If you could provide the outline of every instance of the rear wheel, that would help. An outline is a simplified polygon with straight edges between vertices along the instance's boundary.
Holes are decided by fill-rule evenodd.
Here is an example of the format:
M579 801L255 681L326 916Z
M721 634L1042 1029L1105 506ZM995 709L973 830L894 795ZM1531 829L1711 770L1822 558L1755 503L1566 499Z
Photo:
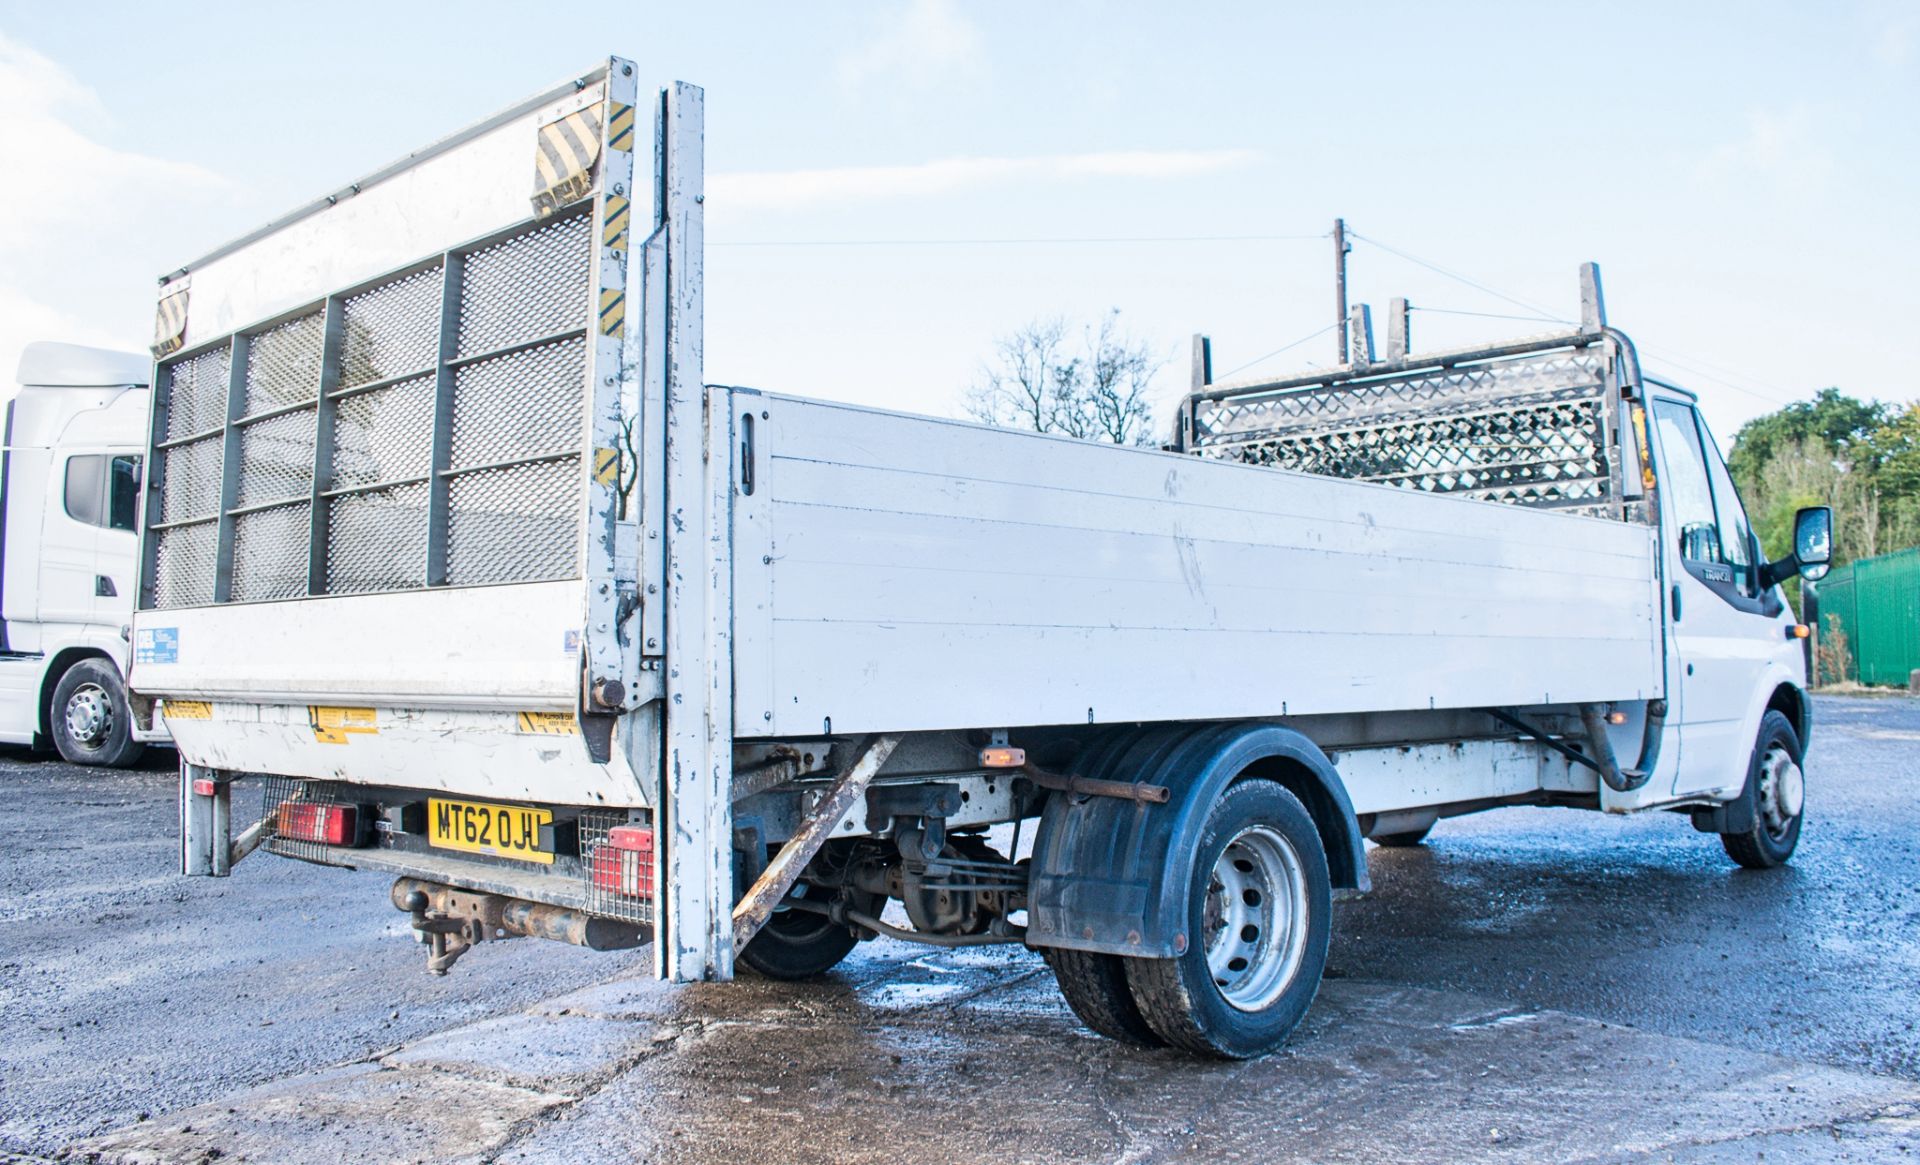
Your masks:
M1330 935L1331 886L1323 845L1309 813L1293 794L1275 782L1251 778L1233 785L1213 808L1193 855L1186 933L1192 937L1186 952L1172 959L1123 959L1132 998L1151 1030L1172 1046L1222 1058L1251 1058L1277 1049L1308 1011L1323 973Z
M1054 974L1062 994L1077 1017L1095 1033L1133 1046L1158 1047L1165 1043L1147 1022L1132 997L1125 966L1128 960L1116 955L1059 948L1042 948L1042 952Z
M138 761L145 747L132 739L130 710L123 680L111 661L91 657L74 664L60 678L55 687L50 714L52 738L60 755L70 763L95 766L126 767Z
M1801 766L1801 744L1789 720L1778 710L1770 710L1763 716L1743 795L1751 809L1752 828L1742 832L1720 834L1724 849L1736 863L1750 869L1771 869L1787 863L1796 848L1804 813L1804 778Z

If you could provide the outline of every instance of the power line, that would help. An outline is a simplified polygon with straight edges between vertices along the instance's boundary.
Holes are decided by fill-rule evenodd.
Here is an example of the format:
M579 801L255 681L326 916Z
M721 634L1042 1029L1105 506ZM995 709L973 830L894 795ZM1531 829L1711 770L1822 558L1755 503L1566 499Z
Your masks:
M1456 272L1349 230L1348 235L1403 259L1501 300L1539 314L1533 318L1542 322L1573 323L1538 306L1505 294ZM1793 395L1778 395L1785 391L1776 388L1771 392L1763 392L1692 366L1669 354L1640 346L1647 354L1690 373L1759 400L1781 405L1792 403ZM1451 311L1445 314L1470 315L1487 315L1491 318L1528 318L1495 316L1490 313ZM1721 370L1737 375L1744 375L1725 368ZM1715 366L1703 360L1698 360L1710 368ZM1429 308L1416 310L1443 311Z
M1566 324L1572 324L1572 321L1561 318L1542 315L1518 315L1439 308L1416 305L1409 305L1409 310L1435 314L1533 322L1546 322Z
M1395 248L1370 237L1362 235L1349 229L1348 234L1353 237L1398 257L1494 297L1542 316L1557 319L1550 310L1505 294L1454 271Z
M1218 379L1223 381L1245 370L1292 349L1335 329L1340 324L1330 324L1220 375Z
M1150 244L1290 241L1317 240L1329 237L1324 233L1314 235L1288 234L1156 236L959 238L770 240L708 241L708 247L766 248L867 247L922 247Z

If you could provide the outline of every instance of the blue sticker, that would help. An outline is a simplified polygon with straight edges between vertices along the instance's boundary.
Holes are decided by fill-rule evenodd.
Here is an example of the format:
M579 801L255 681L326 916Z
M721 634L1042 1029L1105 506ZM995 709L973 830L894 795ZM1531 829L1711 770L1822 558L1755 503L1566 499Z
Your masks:
M135 659L137 663L154 664L172 664L178 662L178 629L173 627L139 628L137 635Z
M581 635L578 630L569 630L564 633L563 651L571 654L580 651Z

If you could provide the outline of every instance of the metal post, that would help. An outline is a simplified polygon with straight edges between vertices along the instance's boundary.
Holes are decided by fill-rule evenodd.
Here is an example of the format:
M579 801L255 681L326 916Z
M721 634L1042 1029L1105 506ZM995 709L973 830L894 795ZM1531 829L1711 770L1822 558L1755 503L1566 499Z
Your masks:
M1350 366L1357 371L1366 369L1374 363L1374 344L1369 304L1357 304L1351 310L1348 322L1348 345L1350 349Z
M452 423L456 374L450 363L458 357L458 338L465 256L450 252L443 257L440 314L434 372L434 398L428 488L425 582L428 587L448 586L450 554L450 483L447 476L451 466Z
M230 783L224 772L188 763L183 757L180 764L180 810L182 849L182 874L189 876L227 877L231 867Z
M324 594L328 589L328 561L330 509L326 491L332 488L334 421L337 402L331 395L338 387L341 379L345 332L344 301L340 296L329 296L324 305L322 355L316 406L313 473L310 485L308 595Z
M1193 391L1203 391L1212 381L1210 339L1202 334L1194 334L1192 338L1192 357L1191 384Z
M216 564L212 602L223 603L230 601L236 522L231 512L238 503L242 442L240 422L246 411L245 396L251 337L245 334L236 334L229 343L229 379L224 426L219 509L216 514Z
M1390 302L1387 326L1386 361L1392 364L1402 363L1407 360L1410 350L1410 309L1407 299L1395 296Z
M1590 333L1602 331L1607 325L1599 267L1597 263L1587 262L1580 266L1581 301L1581 318L1582 330Z
M1333 232L1335 261L1336 319L1335 331L1338 338L1338 355L1340 365L1349 363L1349 342L1346 329L1349 315L1347 285L1347 257L1351 251L1343 218L1335 218Z
M706 390L703 378L703 90L678 82L662 95L664 211L667 232L666 499L666 703L663 838L658 967L673 981L731 978L733 968L731 763L733 738L731 650L732 606L729 532L732 482L730 398L725 389Z

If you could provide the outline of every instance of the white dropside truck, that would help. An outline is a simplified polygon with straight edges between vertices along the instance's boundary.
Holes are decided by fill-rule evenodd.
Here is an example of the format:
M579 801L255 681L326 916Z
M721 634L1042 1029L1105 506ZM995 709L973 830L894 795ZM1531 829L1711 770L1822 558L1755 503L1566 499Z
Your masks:
M138 504L148 427L150 363L144 355L40 341L26 346L18 367L18 392L6 408L4 455L0 455L0 742L54 747L70 763L122 766L136 762L148 741L165 741L165 731L132 723L125 681L136 578Z
M531 934L603 949L653 940L657 973L674 981L818 974L874 934L945 946L1015 942L1043 951L1076 1013L1109 1037L1233 1057L1272 1050L1303 1015L1321 978L1333 894L1368 888L1363 839L1412 845L1441 817L1510 805L1684 812L1746 866L1785 862L1801 829L1802 759L1810 723L1801 640L1775 583L1826 559L1825 513L1805 514L1797 560L1765 563L1690 395L1642 376L1629 340L1605 324L1591 269L1582 328L1485 351L1357 359L1299 380L1201 384L1185 402L1170 450L1119 448L702 382L702 92L677 84L644 106L629 62L617 58L191 263L164 283L134 684L137 712L162 716L181 749L184 872L218 877L256 846L305 861L389 872L438 972L479 941ZM233 830L234 789L259 789L261 822Z

